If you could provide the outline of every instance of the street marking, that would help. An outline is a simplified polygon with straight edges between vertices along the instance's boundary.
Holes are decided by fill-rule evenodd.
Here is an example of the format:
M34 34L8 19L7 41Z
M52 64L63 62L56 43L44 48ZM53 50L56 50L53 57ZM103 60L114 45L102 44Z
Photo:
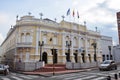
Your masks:
M74 79L85 77L89 75L79 75L81 76L77 76L71 77L71 76L67 78L63 79L66 80L68 80L71 79L69 80Z
M38 78L39 76L30 75L26 75L32 78Z
M79 80L86 79L95 78L97 76L91 76L87 77L75 79L73 80Z
M10 76L13 78L19 80L24 80L22 79L14 76Z
M100 78L91 79L94 80L102 80L107 78L104 77L98 77Z
M26 79L34 79L28 76L18 76Z
M0 78L3 80L11 80L8 78Z

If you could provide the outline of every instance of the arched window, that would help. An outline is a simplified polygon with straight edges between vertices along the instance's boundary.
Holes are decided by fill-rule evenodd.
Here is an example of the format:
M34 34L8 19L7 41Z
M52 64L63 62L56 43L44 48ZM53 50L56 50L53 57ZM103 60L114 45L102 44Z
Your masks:
M57 41L57 37L54 37L53 39L53 43L55 46L58 42Z
M21 35L21 42L25 42L25 36L23 32Z
M90 41L91 40L87 40L88 45L87 43L88 48L91 46Z
M89 60L91 63L91 56L92 55L88 54Z
M77 46L77 39L78 38L74 37L73 44L73 46Z
M22 51L20 54L20 59L22 62L23 56Z
M44 44L47 44L47 36L45 34L43 37Z
M26 33L26 42L30 42L31 36L30 38L30 33Z
M64 43L65 47L67 44L66 42L69 41L69 36L66 36L65 41L65 45Z
M28 62L30 58L30 53L28 52L26 52L26 61Z
M107 60L109 60L109 55L107 55Z
M85 42L83 38L81 38L81 39L81 46L83 49Z

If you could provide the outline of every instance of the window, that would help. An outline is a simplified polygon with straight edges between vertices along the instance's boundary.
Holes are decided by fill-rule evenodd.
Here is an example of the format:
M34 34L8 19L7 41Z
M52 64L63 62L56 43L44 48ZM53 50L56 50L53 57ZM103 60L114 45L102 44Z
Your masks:
M30 42L31 38L29 33L27 33L26 36L26 42Z
M85 41L83 40L85 39L81 38L81 46L83 49Z
M77 38L75 37L73 41L73 46L77 46Z
M28 62L30 57L29 52L26 52L26 61Z
M23 55L21 51L20 56L20 60L19 61L21 62L23 58Z
M43 36L44 45L45 44L47 43L47 36Z
M25 36L23 32L21 35L21 42L25 42Z
M57 42L57 37L54 37L53 40L53 44L55 44L56 46Z

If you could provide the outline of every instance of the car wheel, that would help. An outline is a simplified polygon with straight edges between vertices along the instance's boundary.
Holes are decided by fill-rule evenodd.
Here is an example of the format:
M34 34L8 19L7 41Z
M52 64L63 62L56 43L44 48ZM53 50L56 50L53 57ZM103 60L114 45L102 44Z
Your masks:
M99 71L102 71L100 68Z
M115 70L117 70L117 66L115 66Z

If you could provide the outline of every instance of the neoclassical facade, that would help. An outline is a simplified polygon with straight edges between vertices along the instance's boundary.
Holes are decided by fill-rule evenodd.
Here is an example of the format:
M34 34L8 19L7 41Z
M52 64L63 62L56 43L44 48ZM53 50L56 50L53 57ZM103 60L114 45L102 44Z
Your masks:
M97 61L101 62L102 60L102 53L100 43L101 36L99 32L89 30L88 31L86 26L71 22L64 21L64 20L59 23L56 22L46 18L47 19L38 19L33 16L29 15L27 15L22 17L18 20L17 18L16 22L16 26L15 24L9 31L6 38L2 44L1 46L2 50L2 53L4 53L4 57L7 63L8 61L15 62L34 62L39 61L40 57L40 52L41 50L41 58L43 62L44 60L46 64L52 64L53 62L53 56L51 48L52 49L56 49L55 58L55 63L58 64L64 64L67 62L68 58L68 53L70 53L70 61L73 62L78 63L76 62L84 63L88 63L95 62L95 53ZM43 40L44 44L40 50L39 42L39 41L42 42ZM96 48L91 44L96 43Z

